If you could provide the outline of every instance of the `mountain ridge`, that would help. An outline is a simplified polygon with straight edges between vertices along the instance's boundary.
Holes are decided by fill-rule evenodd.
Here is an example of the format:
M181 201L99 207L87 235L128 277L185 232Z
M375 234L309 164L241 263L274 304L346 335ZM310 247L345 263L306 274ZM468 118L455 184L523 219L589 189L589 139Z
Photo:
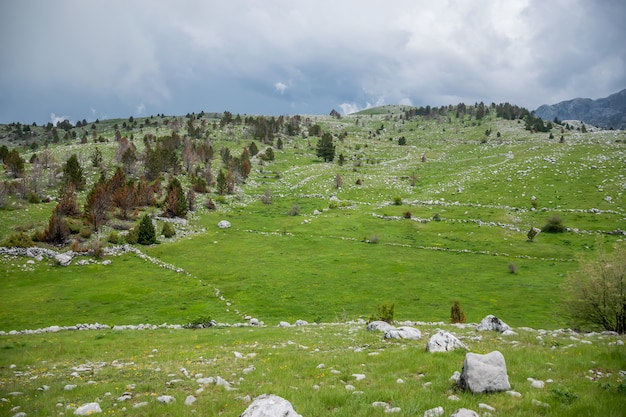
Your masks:
M577 98L550 105L545 104L539 107L535 110L535 114L539 117L545 120L580 120L585 123L607 129L626 129L626 89L622 90L607 97L594 100L587 98Z

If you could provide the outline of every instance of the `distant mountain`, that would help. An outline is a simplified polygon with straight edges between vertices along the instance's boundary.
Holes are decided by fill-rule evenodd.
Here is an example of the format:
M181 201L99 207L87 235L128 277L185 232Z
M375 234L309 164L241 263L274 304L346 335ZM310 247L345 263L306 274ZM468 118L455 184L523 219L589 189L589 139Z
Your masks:
M594 100L586 98L578 98L552 105L543 105L536 109L535 114L545 120L552 121L556 118L560 120L580 120L587 124L607 129L626 129L626 89L607 97Z

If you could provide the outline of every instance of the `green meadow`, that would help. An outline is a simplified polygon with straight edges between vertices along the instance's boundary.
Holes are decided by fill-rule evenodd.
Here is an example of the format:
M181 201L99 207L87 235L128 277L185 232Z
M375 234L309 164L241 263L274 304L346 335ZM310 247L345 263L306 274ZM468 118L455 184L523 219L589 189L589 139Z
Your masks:
M345 323L369 319L381 304L395 304L395 320L440 323L421 327L428 333L450 321L450 307L458 300L471 324L492 313L514 328L563 329L571 325L563 309L563 280L584 259L594 259L601 244L607 251L624 244L626 224L626 134L622 132L552 128L555 135L528 132L521 121L499 119L492 112L480 121L470 115L405 118L402 106L387 106L336 119L329 116L303 116L309 127L315 124L334 135L335 161L322 163L315 150L319 138L302 132L292 136L280 131L271 146L255 140L248 125L219 126L219 115L206 114L207 134L215 150L214 172L222 165L218 150L227 148L236 156L254 139L261 151L273 146L274 162L252 157L250 176L228 195L199 194L185 225L175 224L177 235L150 246L134 245L143 255L134 252L100 258L79 255L65 268L50 260L0 255L0 332L97 322L108 325L179 324L210 319L220 324L217 328L194 330L108 331L27 335L0 335L0 398L0 414L9 415L16 404L28 415L54 415L98 398L106 412L133 415L240 415L247 405L244 398L272 392L289 399L301 415L384 415L384 410L370 406L375 400L401 407L401 415L421 415L427 409L444 404L447 416L460 406L477 410L480 402L495 406L497 415L624 415L626 353L613 336L589 335L590 345L572 341L568 332L540 340L535 332L523 331L512 339L489 335L472 341L473 328L451 330L467 337L472 352L503 351L518 398L503 395L475 396L456 391L448 377L463 366L463 352L430 355L424 351L425 342L388 342L359 325ZM81 207L100 172L89 160L96 148L102 152L105 168L112 174L117 146L114 126L125 120L101 121L96 129L101 140L84 143L71 138L47 144L53 163L41 173L27 162L24 181L36 181L46 195L57 196L62 163L75 152L87 176L87 188L77 194ZM0 211L0 240L20 231L31 233L45 228L56 202L32 202L11 194ZM195 407L182 404L198 388L192 377L171 385L165 382L179 378L183 366L193 375L221 376L238 389L229 391L213 386L200 393ZM150 133L158 137L172 133L157 115L150 126L128 128L138 154L144 151L143 137ZM44 149L44 128L32 128L35 133L27 142L9 141L27 160ZM540 233L530 242L526 235L531 228L541 228L556 215L568 229L562 233ZM106 245L117 217L111 212L111 223L87 238ZM70 376L72 367L89 362L106 364L87 375ZM134 403L148 401L148 406L135 409L114 399L131 390ZM527 378L554 379L543 391L531 391ZM304 320L315 325L283 329L274 328L280 321ZM175 405L158 404L154 397L171 392L178 400ZM258 318L266 327L227 327ZM150 206L133 215L160 215L163 208ZM354 382L353 373L373 374L377 377ZM62 385L78 382L77 390L64 393ZM602 378L587 379L590 368L602 372ZM350 383L364 394L355 395L344 388ZM190 175L178 176L186 188L190 186ZM233 351L258 355L235 359ZM23 391L27 397L7 397L11 391ZM244 365L254 365L256 370L243 376ZM185 136L185 117L181 117L179 135ZM531 399L550 405L550 409L533 405ZM446 399L453 393L461 398L455 404ZM231 228L219 229L222 219L231 223ZM61 252L71 249L42 245ZM210 198L216 209L204 207ZM45 383L51 391L37 391Z

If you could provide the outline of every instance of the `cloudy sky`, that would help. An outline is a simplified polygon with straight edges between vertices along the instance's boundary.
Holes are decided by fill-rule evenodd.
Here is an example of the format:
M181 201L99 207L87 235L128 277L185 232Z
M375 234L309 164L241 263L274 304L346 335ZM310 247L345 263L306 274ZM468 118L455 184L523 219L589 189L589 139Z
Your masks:
M346 113L381 104L442 105L463 102L508 102L531 108L578 97L601 98L626 88L626 3L622 0L401 0L381 1L359 0L238 0L228 1L92 0L14 0L0 3L0 122L42 123L62 118L76 120L225 110L243 114L327 114L333 109Z

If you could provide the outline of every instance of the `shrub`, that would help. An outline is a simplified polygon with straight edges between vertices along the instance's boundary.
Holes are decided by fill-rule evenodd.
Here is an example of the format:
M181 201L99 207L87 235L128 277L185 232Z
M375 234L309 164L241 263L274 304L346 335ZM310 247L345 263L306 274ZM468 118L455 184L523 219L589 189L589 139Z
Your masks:
M209 198L204 204L205 208L206 208L209 210L215 210L216 208L216 206L214 202Z
M291 209L288 213L289 216L295 216L299 215L300 211L300 207L297 203L293 205Z
M407 219L411 219L412 217L412 213L410 211L406 211L403 215L404 218Z
M104 251L103 246L100 240L96 239L90 243L88 251L90 255L98 259L102 258L104 254Z
M372 314L369 321L384 321L391 324L393 322L395 311L395 304L393 303L390 304L384 303L377 306L377 313Z
M138 227L137 236L137 243L143 245L149 245L157 243L156 232L152 221L148 215L144 215L142 218Z
M604 251L601 240L597 246L599 247L597 260L580 258L580 269L569 273L565 281L566 296L564 307L574 325L585 325L598 326L610 331L615 331L621 334L626 333L626 245L616 246L612 254L608 254Z
M566 228L560 216L554 215L546 223L541 230L542 232L551 233L561 233L566 231Z
M398 206L401 205L402 205L402 198L400 196L397 196L393 197L393 204Z
M31 237L27 234L23 232L18 232L9 236L2 242L2 246L6 247L25 248L34 246L34 243Z
M451 308L451 323L463 323L466 321L466 317L464 311L461 309L459 301L455 301L452 307Z
M91 236L92 232L90 228L81 228L80 231L80 236L85 239L89 239Z
M215 326L215 323L210 316L200 316L193 319L191 320L187 323L182 326L185 328L192 328L190 329L199 328L206 328Z
M133 245L138 243L138 226L134 228L130 229L124 239L126 243Z
M440 221L441 219L440 215L439 213L435 213L432 217L433 220L436 221Z
M108 242L112 244L121 244L120 237L117 231L112 231L109 235L107 239Z
M166 238L170 238L176 235L176 232L174 227L172 223L168 222L165 222L162 227L161 234L162 235Z
M517 272L517 266L513 263L509 263L508 265L508 269L511 274L516 274Z
M267 188L264 192L264 193L261 197L261 201L266 205L271 205L273 201L273 196L269 188Z

